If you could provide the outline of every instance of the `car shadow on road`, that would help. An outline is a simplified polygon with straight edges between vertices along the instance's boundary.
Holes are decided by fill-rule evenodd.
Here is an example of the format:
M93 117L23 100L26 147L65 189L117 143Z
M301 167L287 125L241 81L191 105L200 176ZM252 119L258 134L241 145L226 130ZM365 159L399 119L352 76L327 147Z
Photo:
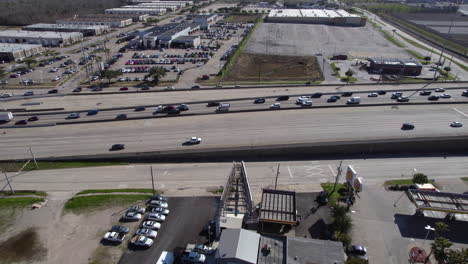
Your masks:
M424 227L428 225L434 227L436 222L444 222L448 225L449 231L442 234L446 238L455 243L468 243L468 236L465 234L468 229L468 222L464 221L457 221L457 220L448 222L444 221L444 219L428 217L424 217L413 215L395 214L394 219L394 223L398 226L400 233L403 237L415 238L420 239L424 239L427 233L427 231ZM427 239L433 240L435 234L434 232L430 232Z

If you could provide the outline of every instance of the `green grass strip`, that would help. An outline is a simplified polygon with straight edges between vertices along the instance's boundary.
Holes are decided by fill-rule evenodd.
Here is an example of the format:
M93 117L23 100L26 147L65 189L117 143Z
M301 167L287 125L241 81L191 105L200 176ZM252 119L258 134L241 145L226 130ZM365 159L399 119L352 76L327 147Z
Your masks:
M461 179L464 181L468 182L468 177L462 177Z
M336 203L340 195L338 192L339 189L344 187L344 185L339 183L336 185L336 189L335 192L332 192L334 187L334 183L321 183L323 190L327 192L329 196L329 198L328 196L329 202L332 207L336 206Z
M125 204L129 204L139 202L149 199L152 195L146 195L140 194L142 195L98 195L84 196L74 197L67 201L64 207L66 211L69 210L75 212L79 212L85 210L90 210L95 209L106 206L124 206Z
M28 190L17 190L19 191L15 191L13 194L8 191L0 191L0 195L11 196L19 196L28 195L45 196L43 197L47 196L47 193L42 191Z
M405 47L407 46L405 45L399 41L397 40L391 35L386 31L382 29L379 30L384 34L384 37L398 47L404 48Z
M411 179L398 179L394 180L389 180L384 182L385 187L386 186L393 185L407 185L414 184L413 180ZM432 179L428 181L430 182L428 183L432 183L435 181Z
M123 193L127 192L132 193L148 193L152 194L153 192L153 190L151 189L137 188L128 188L124 189L92 189L80 191L80 192L75 195L78 195L96 193ZM161 192L157 190L154 192L157 194L161 194Z
M1 198L0 201L0 208L16 207L20 207L31 206L32 204L44 201L44 199L43 198L23 197L18 197L14 198Z
M409 49L407 49L406 52L408 53L419 60L424 60L424 56L417 52Z
M406 41L407 42L414 46L427 51L430 52L434 53L434 51L433 50L428 48L429 47L424 46L417 42L405 37L400 34L396 32L396 34Z
M117 162L113 161L109 162L52 162L38 161L38 170L58 169L71 168L91 167L102 166L128 165L128 162ZM15 172L19 170L24 164L19 162L6 162L4 163L0 163L0 169L7 172ZM35 164L31 161L23 170L36 170Z

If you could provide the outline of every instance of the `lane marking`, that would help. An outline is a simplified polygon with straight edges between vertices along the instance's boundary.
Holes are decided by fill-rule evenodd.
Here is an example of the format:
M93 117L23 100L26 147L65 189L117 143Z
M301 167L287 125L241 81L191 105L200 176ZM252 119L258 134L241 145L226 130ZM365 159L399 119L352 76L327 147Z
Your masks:
M336 177L336 174L331 165L329 163L328 166L334 177L335 175Z
M468 114L465 113L461 111L456 108L452 107L452 109L461 114L468 118Z
M287 167L290 177L290 178L294 178L293 177L289 164Z

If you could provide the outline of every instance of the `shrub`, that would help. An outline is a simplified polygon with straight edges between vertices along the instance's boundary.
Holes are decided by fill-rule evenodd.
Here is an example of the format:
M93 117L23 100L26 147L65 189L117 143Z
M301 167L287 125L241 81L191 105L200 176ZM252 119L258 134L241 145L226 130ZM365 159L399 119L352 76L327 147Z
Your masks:
M430 182L428 180L428 179L427 175L426 175L422 173L418 173L414 174L413 178L413 182L417 184L422 184Z

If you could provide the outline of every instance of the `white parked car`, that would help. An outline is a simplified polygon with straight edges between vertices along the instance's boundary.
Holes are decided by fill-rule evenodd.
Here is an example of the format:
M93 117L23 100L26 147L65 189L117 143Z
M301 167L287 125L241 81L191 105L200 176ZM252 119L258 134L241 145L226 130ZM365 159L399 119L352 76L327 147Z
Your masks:
M211 255L213 252L214 251L213 248L209 247L205 245L195 245L194 249L193 250L193 251L198 252L204 254Z
M154 200L152 200L148 202L149 206L154 207L168 208L168 204L166 202Z
M157 207L159 208L152 208L151 211L153 213L158 213L163 215L167 215L169 214L169 210L165 208Z
M183 143L190 145L195 144L200 144L202 140L201 138L196 137L192 137L188 139Z
M450 126L453 127L461 127L464 125L460 122L455 121L451 123Z
M378 93L370 93L369 92L368 97L378 97Z
M137 235L132 238L130 242L131 243L136 246L150 247L153 245L153 241L152 239L141 235Z
M143 222L141 227L147 229L157 230L160 229L161 225L160 223L153 221L145 221Z
M163 90L174 90L174 87L172 86L168 86Z
M122 217L122 219L127 220L132 220L136 221L142 219L142 214L138 213L134 211L127 211Z
M140 206L130 206L127 210L127 212L136 212L140 214L144 214L146 211L146 209Z
M164 222L166 217L164 215L157 213L150 213L147 217L148 220L159 222Z
M449 94L444 93L444 94L439 95L440 98L451 98L451 95Z
M62 78L59 76L55 76L53 80L56 81L58 81Z
M137 235L142 235L153 239L157 237L157 231L145 228L139 228L141 229L137 229L136 234Z
M280 109L281 106L280 103L275 103L271 105L270 104L270 109Z
M112 232L108 232L104 235L104 239L113 242L122 242L126 236L125 233Z

